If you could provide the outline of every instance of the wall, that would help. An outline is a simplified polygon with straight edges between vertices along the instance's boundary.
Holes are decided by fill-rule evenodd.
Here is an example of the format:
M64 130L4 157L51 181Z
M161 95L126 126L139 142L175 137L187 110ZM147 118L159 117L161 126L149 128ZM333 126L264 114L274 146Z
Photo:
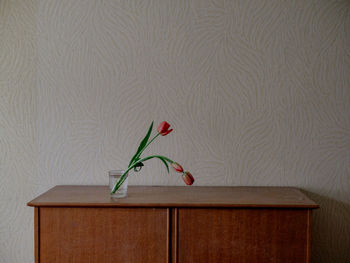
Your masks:
M314 213L313 246L313 262L348 262L350 255L350 80L350 2L325 0L185 1L68 1L38 1L0 0L0 173L0 263L33 262L33 209L26 207L26 202L57 184L107 184L107 170L125 168L151 121L159 122L165 120L171 123L175 131L150 147L149 153L159 153L171 157L193 173L196 180L195 185L260 185L300 187L322 207ZM169 175L158 161L149 161L139 174L130 175L129 183L135 185L184 185L180 177L173 172Z
M37 134L38 128L37 116L38 102L38 90L36 86L37 72L37 43L36 36L37 30L36 23L37 3L32 1L6 1L0 0L0 263L21 263L34 262L33 257L33 210L26 206L26 202L36 194L41 183L38 179L38 162L39 142Z

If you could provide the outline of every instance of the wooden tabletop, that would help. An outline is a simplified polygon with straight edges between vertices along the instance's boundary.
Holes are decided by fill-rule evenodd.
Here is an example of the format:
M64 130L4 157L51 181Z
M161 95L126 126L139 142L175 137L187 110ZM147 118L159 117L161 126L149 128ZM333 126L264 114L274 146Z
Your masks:
M269 207L302 208L318 208L319 206L305 195L299 189L290 187L198 187L150 186L128 186L127 198L117 199L110 198L108 186L82 186L62 185L53 188L28 203L28 206L40 207L44 206L63 207Z

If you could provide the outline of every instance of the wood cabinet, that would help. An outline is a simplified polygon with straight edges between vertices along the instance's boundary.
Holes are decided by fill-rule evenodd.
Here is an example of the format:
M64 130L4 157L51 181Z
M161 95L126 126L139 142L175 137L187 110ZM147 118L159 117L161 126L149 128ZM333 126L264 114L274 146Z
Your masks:
M225 262L260 263L269 262L294 263L311 262L311 212L317 205L296 188L280 187L145 187L131 186L128 190L128 196L123 199L110 199L108 186L57 186L28 203L29 206L34 206L35 220L34 230L35 244L35 263L78 263L82 262L99 263L159 263L202 263Z

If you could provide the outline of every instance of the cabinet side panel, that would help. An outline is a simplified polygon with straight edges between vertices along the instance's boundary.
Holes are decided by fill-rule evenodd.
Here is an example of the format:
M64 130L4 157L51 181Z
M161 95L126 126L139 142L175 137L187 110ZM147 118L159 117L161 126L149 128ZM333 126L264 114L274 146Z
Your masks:
M307 262L310 263L311 263L311 257L312 239L312 211L310 208L308 211L308 220L307 225L308 229L307 248Z
M171 211L172 216L171 219L171 259L170 263L175 263L179 262L177 261L178 257L177 258L178 248L178 230L177 226L178 222L177 213L178 208L172 208Z
M40 263L84 263L88 262L93 263L110 263L125 262L132 263L147 262L166 263L168 258L167 215L167 209L140 208L56 208L45 207L40 210Z
M34 210L34 243L35 263L39 263L40 262L39 257L40 253L39 252L40 243L39 238L39 233L40 229L39 226L39 222L40 214L39 216L40 210L40 208L39 207L35 207Z
M191 209L183 208L178 210L178 231L179 235L178 252L178 263L232 262L239 263L293 263L297 262L299 263L308 262L308 250L309 224L308 210L296 209L203 209Z

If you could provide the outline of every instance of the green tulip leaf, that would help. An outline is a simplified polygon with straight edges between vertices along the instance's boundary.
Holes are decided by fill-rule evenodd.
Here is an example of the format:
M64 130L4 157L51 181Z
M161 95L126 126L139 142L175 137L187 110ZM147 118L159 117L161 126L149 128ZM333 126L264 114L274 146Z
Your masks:
M139 156L140 153L146 145L148 141L152 131L153 125L153 120L146 135L142 141L141 142L135 154L132 158L128 166L129 167L135 162L138 160L134 160Z
M169 174L169 167L167 163L163 158L159 157L156 157L159 159L163 162L166 167L166 168Z
M141 142L137 151L137 153L141 151L144 148L148 141L152 131L153 125L153 120L146 135L142 141Z

